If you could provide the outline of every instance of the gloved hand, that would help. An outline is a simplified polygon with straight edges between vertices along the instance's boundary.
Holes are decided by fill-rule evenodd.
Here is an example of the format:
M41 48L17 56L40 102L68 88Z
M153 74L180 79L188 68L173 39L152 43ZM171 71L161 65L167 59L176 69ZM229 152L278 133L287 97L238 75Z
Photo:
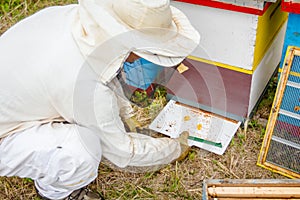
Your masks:
M187 131L183 131L185 132L182 132L178 138L175 139L180 143L181 149L181 155L174 161L182 161L188 154L191 148L188 144L188 139L189 133Z
M132 117L128 118L123 120L123 121L125 128L126 131L129 132L137 132L137 128L139 127L140 129L141 125L137 120Z

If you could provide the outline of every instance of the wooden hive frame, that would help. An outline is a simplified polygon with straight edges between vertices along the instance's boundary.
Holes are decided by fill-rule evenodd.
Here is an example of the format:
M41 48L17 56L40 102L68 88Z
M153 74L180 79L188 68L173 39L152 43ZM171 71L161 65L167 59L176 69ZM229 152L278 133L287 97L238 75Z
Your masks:
M281 174L290 178L300 178L300 174L282 167L281 167L269 162L266 160L274 130L275 125L279 112L281 104L286 87L288 80L288 78L291 72L291 68L293 63L294 56L300 56L300 49L299 47L289 46L286 54L285 59L284 65L281 71L280 80L279 80L273 103L268 122L264 139L262 145L260 153L258 158L257 165L277 173Z
M241 200L246 199L291 199L300 199L300 180L282 179L225 179L221 180L217 179L212 179L208 180L204 180L203 185L203 191L202 200L208 200L212 199L217 200L233 200L237 199Z

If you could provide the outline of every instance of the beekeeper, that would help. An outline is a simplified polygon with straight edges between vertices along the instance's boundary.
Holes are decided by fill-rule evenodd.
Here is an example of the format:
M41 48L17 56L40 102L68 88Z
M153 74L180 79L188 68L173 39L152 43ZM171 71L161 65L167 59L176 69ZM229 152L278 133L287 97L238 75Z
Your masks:
M26 177L33 179L39 194L47 199L63 199L75 193L79 195L79 189L83 188L97 177L97 172L102 156L116 166L120 168L160 166L171 162L180 156L182 149L178 139L162 138L155 138L132 132L126 132L121 118L129 117L130 109L129 102L126 97L120 73L130 74L130 70L124 71L123 66L125 62L138 65L135 61L142 58L148 61L154 66L162 66L168 69L174 69L199 43L199 36L183 13L170 5L168 0L79 0L79 4L51 7L45 9L17 23L0 37L0 138L0 175ZM159 74L159 70L151 76L151 81L160 80L155 77Z

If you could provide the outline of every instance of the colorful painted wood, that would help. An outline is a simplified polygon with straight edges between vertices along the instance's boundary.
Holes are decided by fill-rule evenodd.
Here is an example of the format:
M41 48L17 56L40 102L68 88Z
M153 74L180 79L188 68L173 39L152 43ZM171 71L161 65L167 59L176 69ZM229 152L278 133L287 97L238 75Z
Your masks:
M288 46L299 46L300 48L300 14L294 13L289 13L287 25L285 36L283 49L281 61L281 69L283 64L283 63L286 52ZM300 12L300 7L299 10L298 12ZM300 3L299 4L300 6Z
M298 0L282 0L282 9L287 12L293 13L300 14L300 1Z
M208 0L198 1L187 0L185 1L172 1L172 4L180 9L187 15L191 22L200 33L201 37L200 45L188 58L184 63L191 69L181 74L173 82L172 91L181 102L237 120L244 120L250 116L271 77L274 73L280 61L286 25L287 13L281 11L280 2L274 3L265 3L260 14L255 14L238 10L230 9L226 7L218 7L225 2ZM191 89L192 94L188 92L188 88ZM205 4L211 2L210 6Z
M300 150L300 82L295 82L295 80L299 80L300 78L292 74L294 71L299 70L300 58L300 48L298 47L289 46L285 59L274 99L263 142L257 164L262 167L292 178L300 178L300 162L299 158Z

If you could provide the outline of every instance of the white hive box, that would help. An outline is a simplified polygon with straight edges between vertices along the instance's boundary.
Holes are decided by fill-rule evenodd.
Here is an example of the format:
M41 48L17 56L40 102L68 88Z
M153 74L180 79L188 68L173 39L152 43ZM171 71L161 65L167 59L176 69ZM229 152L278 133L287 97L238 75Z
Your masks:
M249 117L280 61L287 19L287 13L281 11L280 1L274 3L256 0L245 1L241 0L232 1L228 0L214 0L185 0L183 1L172 1L171 4L184 12L201 35L201 39L199 47L189 56L185 63L190 69L177 77L175 77L172 83L171 89L178 99L178 101L237 120L243 120ZM182 76L189 81L189 86L185 86L183 81L180 80ZM193 97L187 93L188 87L194 91Z

